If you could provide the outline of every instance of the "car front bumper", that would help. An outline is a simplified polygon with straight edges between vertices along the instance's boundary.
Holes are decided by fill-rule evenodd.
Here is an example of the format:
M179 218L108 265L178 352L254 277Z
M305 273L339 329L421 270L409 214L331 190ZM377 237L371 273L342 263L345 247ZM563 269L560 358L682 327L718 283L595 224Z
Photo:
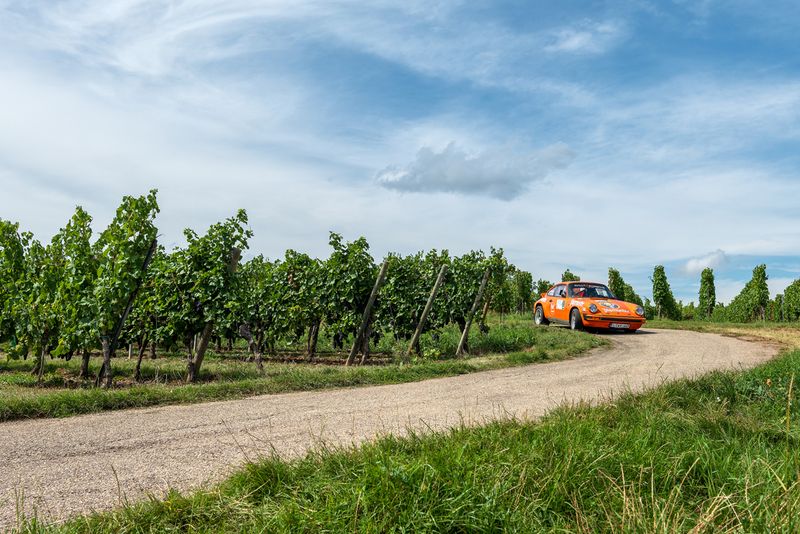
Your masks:
M631 330L635 330L641 327L646 321L643 317L625 316L620 317L598 314L582 314L584 325L591 328L612 328L611 324L618 324L629 325L623 329Z

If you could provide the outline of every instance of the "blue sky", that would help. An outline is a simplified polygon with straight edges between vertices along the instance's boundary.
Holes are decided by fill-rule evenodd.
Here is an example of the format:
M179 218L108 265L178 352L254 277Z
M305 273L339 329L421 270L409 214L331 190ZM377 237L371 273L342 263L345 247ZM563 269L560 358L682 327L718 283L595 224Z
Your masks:
M604 281L608 266L617 267L642 295L650 294L648 277L654 265L664 263L678 299L695 300L700 269L708 264L716 269L719 297L729 301L749 278L753 265L767 262L772 291L779 292L800 273L798 203L800 196L800 60L797 53L800 8L796 2L718 1L510 2L383 0L368 3L327 0L192 2L146 0L0 1L0 217L16 220L45 240L62 225L78 203L94 214L98 228L108 221L120 196L158 187L162 211L159 222L165 244L179 244L183 227L200 229L245 207L255 232L252 250L276 257L289 247L325 256L328 230L369 238L375 255L440 247L459 253L475 248L504 247L511 261L540 277L554 279L567 267L587 278Z

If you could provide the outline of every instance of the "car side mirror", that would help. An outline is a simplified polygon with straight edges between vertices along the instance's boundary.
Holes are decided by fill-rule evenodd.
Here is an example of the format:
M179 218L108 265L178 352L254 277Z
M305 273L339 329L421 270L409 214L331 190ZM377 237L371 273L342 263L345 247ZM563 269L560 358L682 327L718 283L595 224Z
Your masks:
M546 292L542 292L544 293L541 293L541 298L545 298L546 296Z

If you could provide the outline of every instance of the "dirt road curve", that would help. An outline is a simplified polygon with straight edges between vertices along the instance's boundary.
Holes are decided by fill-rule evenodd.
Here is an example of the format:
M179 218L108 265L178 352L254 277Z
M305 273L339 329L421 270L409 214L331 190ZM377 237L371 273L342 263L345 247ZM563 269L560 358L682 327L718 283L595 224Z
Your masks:
M320 440L334 445L364 441L386 432L403 433L408 427L441 429L467 421L473 423L510 414L525 418L537 417L563 401L597 400L628 386L634 389L653 386L665 380L694 375L714 369L755 366L776 354L774 348L716 335L677 331L645 331L632 335L608 336L614 346L574 360L500 370L407 384L263 396L241 400L112 412L57 420L36 420L0 424L0 530L14 525L19 492L23 492L26 511L35 506L41 515L51 519L116 506L122 498L136 499L148 492L160 494L168 486L184 489L198 487L222 477L247 459L273 448L286 457L301 454Z

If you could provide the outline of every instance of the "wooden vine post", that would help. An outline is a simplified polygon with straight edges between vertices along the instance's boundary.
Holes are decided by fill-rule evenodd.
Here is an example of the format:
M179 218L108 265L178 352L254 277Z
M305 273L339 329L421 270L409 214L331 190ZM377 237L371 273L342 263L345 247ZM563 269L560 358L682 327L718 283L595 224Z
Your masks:
M417 326L407 350L407 357L414 350L418 342L430 311L436 296L444 280L447 269L447 265L443 264L440 270L425 307L421 315Z
M466 319L466 323L456 352L456 356L460 356L464 354L464 348L467 341L472 322L482 299L488 280L491 271L487 269L484 274L476 297L469 314Z
M346 362L346 366L352 365L361 343L363 337L371 320L371 312L379 291L385 279L388 268L388 259L382 265L374 286L371 293L363 314L362 321L358 331L352 348Z

